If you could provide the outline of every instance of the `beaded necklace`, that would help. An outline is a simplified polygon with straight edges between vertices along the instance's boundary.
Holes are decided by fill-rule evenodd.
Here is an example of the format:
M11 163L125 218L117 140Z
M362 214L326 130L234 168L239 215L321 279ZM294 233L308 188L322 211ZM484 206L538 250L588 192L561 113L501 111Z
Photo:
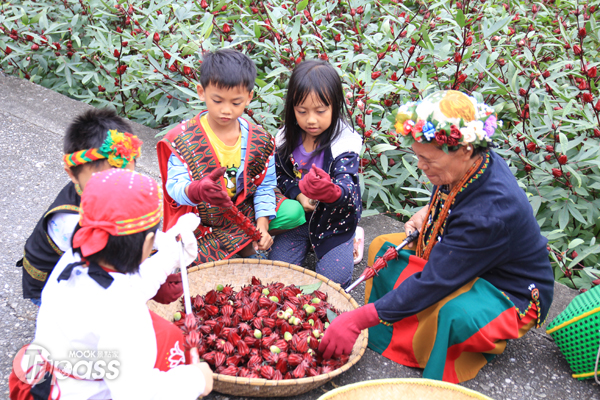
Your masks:
M425 221L433 220L433 213L439 204L443 199L443 205L428 236L426 233L427 229L423 229L419 237L417 245L416 254L419 257L428 260L433 246L437 243L436 239L446 221L447 217L454 202L456 195L462 191L463 187L479 167L483 157L479 157L473 164L457 184L447 196L441 192L441 186L438 186L432 200L429 205Z

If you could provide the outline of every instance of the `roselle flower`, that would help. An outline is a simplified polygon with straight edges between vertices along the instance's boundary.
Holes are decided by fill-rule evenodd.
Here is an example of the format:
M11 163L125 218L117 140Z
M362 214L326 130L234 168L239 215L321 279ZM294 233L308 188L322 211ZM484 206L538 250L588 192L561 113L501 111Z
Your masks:
M524 88L520 88L519 91L519 95L524 96L528 93L527 92Z
M414 68L409 66L405 68L404 73L408 76L412 75L411 74L414 70Z
M573 49L575 55L580 55L582 54L582 50L580 46L579 45L575 45L574 44Z
M565 165L568 161L568 160L567 156L563 154L564 155L559 156L558 159L558 163L561 165Z
M555 178L559 178L562 177L563 174L561 170L557 168L553 168L552 171L552 173Z
M587 73L588 77L593 78L595 78L597 75L597 67L595 66L591 68L587 71Z
M591 93L587 92L584 92L582 96L583 100L585 103L589 103L593 102L593 95Z
M336 34L334 37L334 41L336 42L340 42L341 40L341 34Z
M544 78L548 78L550 76L550 72L548 71L544 71L542 75Z
M222 31L227 34L228 33L231 31L231 27L226 23L225 23L222 28Z
M535 143L531 142L527 144L526 147L529 152L535 152L535 151L537 147Z
M587 36L587 32L585 27L583 27L578 30L578 37L582 39L586 37Z

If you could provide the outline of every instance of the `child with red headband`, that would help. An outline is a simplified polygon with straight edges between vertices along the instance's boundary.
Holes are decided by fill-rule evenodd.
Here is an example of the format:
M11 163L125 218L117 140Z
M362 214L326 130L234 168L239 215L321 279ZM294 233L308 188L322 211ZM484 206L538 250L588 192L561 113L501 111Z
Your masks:
M52 270L64 252L70 248L73 231L79 219L78 214L82 190L93 173L114 168L123 168L131 170L135 169L135 161L141 154L141 141L131 133L132 129L128 122L120 117L111 109L91 109L76 117L67 129L63 145L65 154L63 158L65 170L71 180L61 191L38 223L25 245L24 256L16 265L23 267L23 298L29 298L35 305L40 306L41 292ZM162 303L169 303L179 297L182 292L179 277L172 276L159 292L155 300Z
M198 226L199 218L192 214L185 215L166 233L156 232L162 216L162 193L153 179L132 171L115 169L92 174L82 195L79 223L72 238L72 249L68 250L54 269L43 292L33 347L40 350L45 379L26 381L30 357L17 358L9 381L12 399L26 399L27 392L36 392L46 399L59 392L62 399L195 399L210 392L212 387L212 374L207 364L185 365L182 332L174 325L164 320L159 325L154 321L158 316L149 311L146 302L152 297L174 268L189 265L197 256L197 243L192 231ZM146 262L156 239L158 252ZM88 364L80 364L82 356ZM105 360L107 352L112 360ZM177 239L181 238L183 249ZM163 352L166 346L171 351ZM170 364L165 368L165 359Z

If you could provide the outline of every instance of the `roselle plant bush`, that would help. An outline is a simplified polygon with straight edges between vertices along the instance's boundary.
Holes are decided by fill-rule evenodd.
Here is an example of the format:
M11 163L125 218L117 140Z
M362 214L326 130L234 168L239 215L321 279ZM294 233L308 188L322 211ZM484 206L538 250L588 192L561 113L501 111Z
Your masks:
M361 161L365 215L385 212L405 220L427 202L432 186L418 169L412 151L401 146L387 117L403 102L419 99L438 89L457 89L473 95L494 107L504 124L495 137L498 148L528 196L544 235L548 238L556 279L574 288L586 289L599 282L598 252L600 175L598 161L600 138L600 96L597 91L600 43L595 20L600 1L498 1L328 0L153 1L78 0L46 1L25 0L0 3L0 69L96 106L113 106L126 117L165 131L174 124L193 115L203 107L194 94L202 51L230 47L249 54L259 69L255 96L246 115L274 134L281 123L286 84L294 66L306 59L319 58L332 62L342 77L354 126L364 137L365 143Z

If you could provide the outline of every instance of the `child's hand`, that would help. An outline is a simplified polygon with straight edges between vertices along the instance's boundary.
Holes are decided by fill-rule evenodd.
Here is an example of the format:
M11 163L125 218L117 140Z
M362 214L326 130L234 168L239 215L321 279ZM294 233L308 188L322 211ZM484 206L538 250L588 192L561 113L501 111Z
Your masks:
M302 179L299 183L300 191L310 198L327 203L333 203L339 199L342 193L341 188L332 182L328 173L317 167L313 164L311 169Z
M201 362L197 364L192 364L195 365L201 371L204 377L205 385L205 389L203 393L202 392L202 396L206 396L207 395L212 391L213 385L213 375L212 371L209 366L206 362Z
M209 203L211 206L215 206L223 208L230 208L233 204L228 194L223 188L219 182L226 170L225 166L215 170L205 177L198 181L193 181L186 189L186 194L191 202L198 204L201 202Z
M296 200L300 202L300 203L303 207L305 212L309 213L313 212L316 206L316 202L314 200L310 199L305 195L301 193L297 196Z
M261 232L261 237L260 241L253 243L255 250L260 250L265 251L271 248L272 244L273 244L273 240L271 236L268 232L269 224L269 217L259 217L257 220L257 229Z

